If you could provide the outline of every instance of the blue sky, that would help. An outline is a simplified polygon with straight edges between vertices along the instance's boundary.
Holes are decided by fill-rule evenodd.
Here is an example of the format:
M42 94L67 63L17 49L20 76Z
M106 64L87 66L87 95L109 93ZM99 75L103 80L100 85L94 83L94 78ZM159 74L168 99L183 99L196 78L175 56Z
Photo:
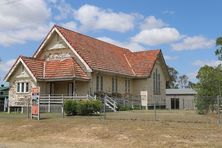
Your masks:
M188 0L184 1L172 0L141 0L137 1L129 0L96 0L98 1L70 0L50 0L46 1L40 0L4 0L0 2L0 56L2 60L0 67L0 82L15 60L19 55L32 56L54 23L87 35L128 48L134 51L138 51L144 49L162 49L165 59L167 64L177 69L181 75L185 74L189 76L190 80L196 81L195 76L199 68L206 64L215 66L221 63L214 54L215 46L215 39L222 34L221 8L222 4L222 0Z

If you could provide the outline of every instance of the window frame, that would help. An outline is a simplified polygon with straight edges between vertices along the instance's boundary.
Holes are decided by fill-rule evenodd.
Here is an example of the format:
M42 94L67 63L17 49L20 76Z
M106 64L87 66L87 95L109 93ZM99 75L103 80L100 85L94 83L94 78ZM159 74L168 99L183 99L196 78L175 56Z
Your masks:
M130 86L131 88L131 80L127 78L126 80L125 78L125 93L130 93L131 89Z
M96 91L98 92L99 91L103 91L103 75L98 74L96 77Z
M115 77L112 77L112 93L118 93L118 79L115 75Z
M16 85L16 93L29 93L29 86L30 88L29 82L17 82Z

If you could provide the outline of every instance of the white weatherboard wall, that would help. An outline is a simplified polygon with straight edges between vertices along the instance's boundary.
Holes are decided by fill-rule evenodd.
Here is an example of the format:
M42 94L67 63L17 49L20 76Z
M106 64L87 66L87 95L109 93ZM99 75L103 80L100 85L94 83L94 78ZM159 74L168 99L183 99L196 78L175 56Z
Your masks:
M179 109L183 109L190 110L195 109L195 105L194 101L195 97L194 95L167 95L166 98L166 107L167 109L171 109L171 98L179 98Z

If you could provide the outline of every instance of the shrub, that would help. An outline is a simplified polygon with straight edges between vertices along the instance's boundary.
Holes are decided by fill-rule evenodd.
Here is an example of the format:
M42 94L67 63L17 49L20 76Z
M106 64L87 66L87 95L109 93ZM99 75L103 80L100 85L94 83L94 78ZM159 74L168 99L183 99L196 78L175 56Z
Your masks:
M134 105L133 111L134 110L141 110L142 107L139 105Z
M197 113L200 114L207 114L209 110L209 105L210 107L208 98L203 98L199 96L195 99L195 105L196 103L195 107L197 108Z
M102 105L101 101L97 100L82 100L78 101L74 100L67 100L66 102L65 100L64 106L64 110L67 115L91 115L95 113L99 112L102 106Z
M77 101L73 100L66 100L64 103L64 110L67 115L76 115L77 113L77 103L78 105Z
M124 111L133 110L131 106L125 105L126 106L122 105L117 105L117 111Z
M80 100L78 104L77 114L78 113L80 115L91 115L97 112L99 112L102 106L102 105L101 101L97 100Z

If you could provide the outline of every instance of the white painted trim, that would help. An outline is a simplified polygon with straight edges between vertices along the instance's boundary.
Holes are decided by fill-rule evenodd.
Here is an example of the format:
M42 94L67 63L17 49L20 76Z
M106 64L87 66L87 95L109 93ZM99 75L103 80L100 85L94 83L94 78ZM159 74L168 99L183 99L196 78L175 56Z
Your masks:
M92 70L89 66L83 59L76 51L67 41L64 37L59 31L57 28L54 28L55 30L63 40L74 53L77 57L83 64L86 68L87 72L92 72Z
M10 71L5 79L6 83L7 82L9 78L14 71L16 67L17 67L20 62L22 63L22 64L26 69L36 83L37 81L37 80L34 76L30 70L24 62L21 57L20 57Z
M39 48L38 50L33 57L36 58L39 53L45 45L50 37L51 37L55 30L57 34L58 32L58 34L68 46L73 52L77 57L83 64L85 67L87 71L88 72L92 72L92 70L89 66L76 51L68 42L65 38L55 26L47 36L40 47Z
M37 81L37 80L30 70L21 58L21 62L31 76L34 80L36 83Z
M39 53L45 45L46 44L48 40L52 35L55 30L55 28L53 28L49 33L41 45L38 49L37 51L33 56L35 59Z

